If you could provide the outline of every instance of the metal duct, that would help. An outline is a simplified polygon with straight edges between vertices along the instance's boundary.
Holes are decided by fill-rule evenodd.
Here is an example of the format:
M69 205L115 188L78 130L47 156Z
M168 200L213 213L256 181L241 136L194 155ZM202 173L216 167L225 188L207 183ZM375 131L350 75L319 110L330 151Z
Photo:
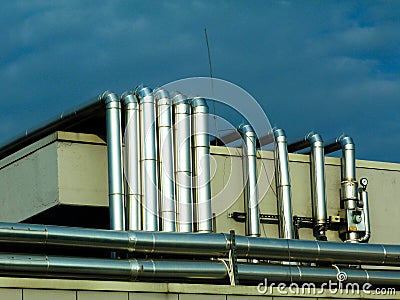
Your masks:
M344 135L342 135L332 142L325 146L325 153L330 153L342 149L341 168L341 206L346 210L357 210L358 204L358 183L356 177L355 145L351 137ZM359 232L355 231L350 231L345 234L345 240L357 242L359 238Z
M140 109L141 140L142 156L141 154L142 174L142 196L143 194L142 204L143 230L148 231L159 231L158 196L157 171L157 159L156 136L155 101L151 88L139 86L135 91L135 95L139 101Z
M190 101L192 108L193 136L193 172L195 197L194 201L196 205L197 219L197 232L212 232L212 216L211 199L210 176L210 152L209 129L208 117L209 109L205 99L201 98L194 98Z
M106 104L106 120L107 140L108 162L108 180L109 198L110 220L110 228L113 230L125 230L124 207L123 180L122 157L121 119L120 114L121 105L118 96L112 92L106 91L100 96Z
M156 103L157 101L158 125L158 143L159 149L158 153L159 161L160 195L160 199L161 227L163 231L172 232L176 231L176 213L175 202L174 159L172 124L172 114L171 101L168 92L162 89L158 89L155 93Z
M190 113L191 109L189 101L186 97L181 94L177 94L173 99L175 121L174 122L175 157L177 158L175 162L175 170L176 174L175 178L176 190L177 216L177 224L179 232L193 232L194 217L192 193L191 143L191 120Z
M256 147L256 135L252 127L246 124L243 124L236 128L241 135L244 141L244 147L243 151L247 151L243 155L244 159L243 170L243 176L246 176L245 209L246 215L246 235L249 236L256 237L260 236L260 223L259 216L258 197L257 176Z
M68 227L14 223L0 223L0 244L12 246L18 244L44 246L61 246L67 248L86 249L100 249L131 252L139 254L158 255L169 254L177 256L227 257L230 250L230 238L228 234L197 233L181 233L133 231L117 231ZM400 266L400 245L368 244L333 242L287 239L261 238L241 236L235 236L237 257L243 258L267 260L309 262L318 263L340 263L374 265Z
M125 132L125 151L124 155L125 167L126 187L125 189L126 193L125 197L126 201L126 228L129 230L141 230L141 196L140 155L140 149L139 147L140 143L139 110L139 106L137 100L134 95L134 92L126 92L121 97L121 101L124 105L125 111L125 119L126 123Z
M277 195L277 207L279 218L279 238L294 239L294 233L292 213L291 190L290 176L289 171L289 165L286 134L283 129L274 129L275 145L275 153L276 161L275 176Z
M323 141L320 135L312 132L296 142L288 145L288 152L295 152L311 146L310 158L312 198L312 208L314 223L314 235L317 240L325 240L327 239L325 234L327 222L326 193L325 195L325 174L324 151Z
M159 260L120 260L41 256L36 256L5 254L0 254L0 274L51 277L94 278L98 279L135 281L142 280L146 281L161 280L177 282L192 280L208 280L224 282L228 281L228 270L224 262L208 261L181 261ZM238 264L238 276L241 281L263 284L267 280L271 282L323 283L338 282L339 275L344 273L347 278L345 282L363 284L368 283L375 286L400 286L400 271L373 270L326 267L308 267L261 264Z

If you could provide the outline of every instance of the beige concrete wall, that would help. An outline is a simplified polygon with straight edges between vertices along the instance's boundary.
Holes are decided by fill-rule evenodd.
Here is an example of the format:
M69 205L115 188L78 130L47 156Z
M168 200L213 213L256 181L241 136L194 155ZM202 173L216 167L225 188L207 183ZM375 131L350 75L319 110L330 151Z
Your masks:
M107 206L107 153L104 141L93 135L58 132L21 150L0 162L0 203L3 207L0 211L0 221L19 221L57 204ZM400 210L400 203L398 196L400 192L400 164L363 161L357 161L357 178L366 177L370 180L368 187L371 211L372 236L370 243L400 243L400 235L393 235L399 225L397 215ZM228 216L230 212L244 212L243 194L244 188L242 166L242 149L219 147L212 147L212 204L217 232L229 232L232 228L239 234L244 234L244 224L236 222ZM290 172L292 184L293 215L311 217L309 156L290 154ZM260 205L260 212L266 214L276 214L276 205L273 156L271 152L260 151L258 161ZM340 170L340 160L336 158L326 157L326 171L328 214L332 216L337 215L339 206ZM262 225L262 236L277 237L278 233L276 225ZM300 237L304 239L313 239L311 229L300 229ZM329 241L339 241L337 232L328 232Z
M18 222L58 204L58 182L57 155L56 146L54 142L56 135L54 134L19 151L0 161L0 220L8 222Z

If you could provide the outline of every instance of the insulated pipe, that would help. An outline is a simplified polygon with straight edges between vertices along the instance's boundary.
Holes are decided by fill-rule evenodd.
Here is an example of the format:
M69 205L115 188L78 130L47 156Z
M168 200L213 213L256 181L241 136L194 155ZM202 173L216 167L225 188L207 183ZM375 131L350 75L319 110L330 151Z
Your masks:
M192 108L193 138L193 167L194 187L195 195L194 199L197 215L197 232L212 232L212 216L211 199L210 176L210 152L209 129L208 117L209 109L205 99L201 98L194 98L190 101Z
M143 231L159 231L158 212L158 194L157 175L156 136L155 101L151 88L139 86L135 91L135 94L140 104L141 143L142 153L141 157L142 171L142 196L143 194L142 205Z
M259 216L258 197L257 176L256 147L256 135L252 127L246 124L243 124L237 127L238 132L240 133L244 141L244 147L243 151L247 151L244 155L243 164L243 176L246 176L245 180L246 182L245 203L246 219L246 236L259 237L260 235L260 223Z
M226 234L198 233L180 233L133 231L117 231L54 226L17 223L0 223L0 243L3 247L19 245L54 246L72 249L98 249L124 251L138 254L155 255L191 256L212 257L227 257L230 250L230 237ZM400 266L400 245L371 244L328 242L288 239L260 238L241 236L235 236L237 257L242 258L265 260L293 261L319 263L323 262L335 264L340 263L374 265Z
M125 230L124 207L123 180L122 157L121 119L120 114L121 107L119 97L112 92L106 91L100 97L105 102L106 108L106 120L107 140L108 162L108 180L109 198L110 220L110 229L115 230Z
M129 230L141 230L141 206L140 204L141 196L140 158L140 150L139 146L140 142L139 125L139 108L137 100L135 97L133 92L126 92L121 97L121 101L124 105L125 111L125 119L126 124L124 138L125 136L125 153L124 153L126 185L126 193L125 197L126 201L126 228Z
M162 89L158 89L155 93L156 103L157 101L158 121L158 141L159 149L158 153L159 159L160 196L161 227L163 231L172 232L176 231L176 219L175 196L174 165L174 152L173 145L172 122L172 114L171 101L168 92Z
M294 233L292 213L291 191L291 187L289 169L289 165L286 134L283 129L274 129L275 145L276 168L275 172L275 176L277 195L277 207L279 218L279 238L294 239Z
M224 262L210 261L137 260L138 259L125 260L95 259L81 258L0 254L0 274L15 275L49 277L90 278L113 280L140 281L150 281L159 280L177 282L203 280L227 282L228 278L228 271ZM238 277L241 281L259 283L258 288L269 288L263 285L269 282L304 283L338 283L341 274L346 277L346 282L342 283L343 287L348 283L368 284L375 286L400 286L400 271L354 269L334 267L305 267L285 265L257 264L247 264L241 263L237 265Z
M360 197L361 201L363 204L364 217L365 217L364 221L365 227L365 235L358 239L358 242L364 243L368 243L369 240L371 236L371 229L369 211L369 207L368 192L364 189L363 188L360 192Z
M188 99L181 94L177 94L173 99L175 121L174 126L175 154L176 159L175 164L175 170L177 209L177 224L179 232L193 232L194 216L194 211L192 195L192 183L191 150L191 123L190 112L191 108Z
M356 177L355 145L351 137L344 135L342 135L332 142L325 146L325 153L330 153L342 149L341 168L341 200L345 209L350 209L352 210L358 208L358 183ZM357 241L359 238L359 232L349 232L347 235L347 241Z
M314 235L317 240L325 240L327 239L325 234L327 222L326 193L325 195L325 174L324 151L323 141L320 135L312 132L293 144L288 145L288 152L295 152L311 146L310 158L312 202L312 208L314 223Z

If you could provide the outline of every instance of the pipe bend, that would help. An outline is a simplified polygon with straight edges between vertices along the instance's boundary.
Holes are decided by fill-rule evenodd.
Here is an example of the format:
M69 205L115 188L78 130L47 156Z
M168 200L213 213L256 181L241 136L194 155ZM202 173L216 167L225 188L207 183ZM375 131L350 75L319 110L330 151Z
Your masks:
M147 96L152 95L153 92L151 88L142 85L138 85L134 90L134 93L136 97L140 100L146 97Z
M111 106L115 106L112 104L116 104L116 105L119 109L120 104L120 100L117 94L116 94L108 90L99 95L99 100L106 104L107 107Z
M319 143L323 144L323 140L320 134L312 132L308 133L305 138L310 144L311 145L315 145Z
M275 128L274 127L273 132L275 138L281 137L285 137L286 140L286 134L284 130L280 128Z
M120 101L126 106L130 105L131 103L133 104L137 104L138 102L136 98L135 99L135 95L134 91L127 91L123 93L120 98Z
M340 144L343 150L354 150L355 148L355 144L353 140L350 136L344 135L340 135L342 136L338 137L336 141Z

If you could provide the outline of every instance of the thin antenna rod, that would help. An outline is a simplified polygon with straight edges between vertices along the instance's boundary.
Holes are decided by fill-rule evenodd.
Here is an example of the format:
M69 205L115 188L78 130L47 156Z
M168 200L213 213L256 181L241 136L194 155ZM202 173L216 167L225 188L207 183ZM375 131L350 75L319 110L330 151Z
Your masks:
M211 89L213 98L215 98L214 95L213 75L212 70L212 64L211 59L210 48L208 38L207 30L208 29L204 28L206 43L208 54L209 67L211 83ZM216 114L216 110L215 99L212 100L213 104L213 116L215 129L215 133L216 137L219 137L219 131L217 125Z
M209 44L207 30L205 27L204 32L205 30L205 36L207 48L208 54L209 66L210 76L211 80L213 77L212 68L211 57Z

